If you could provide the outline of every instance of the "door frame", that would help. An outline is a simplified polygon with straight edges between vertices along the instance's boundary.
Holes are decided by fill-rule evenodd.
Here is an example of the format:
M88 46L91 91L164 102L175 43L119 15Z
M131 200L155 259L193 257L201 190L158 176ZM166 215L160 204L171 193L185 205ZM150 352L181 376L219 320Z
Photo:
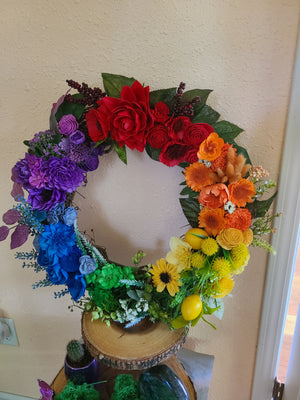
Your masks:
M275 212L283 212L282 216L274 221L277 232L272 238L272 244L277 251L276 256L270 255L267 270L259 336L251 400L270 400L274 382L274 378L277 371L279 359L279 350L281 346L287 310L299 240L300 208L300 82L300 40L298 36L298 44L295 61L293 82L284 145L276 206Z

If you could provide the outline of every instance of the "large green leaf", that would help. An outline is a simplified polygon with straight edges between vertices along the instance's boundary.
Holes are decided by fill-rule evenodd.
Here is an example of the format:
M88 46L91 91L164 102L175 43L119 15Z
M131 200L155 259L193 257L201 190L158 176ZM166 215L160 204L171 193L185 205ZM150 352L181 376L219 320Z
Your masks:
M183 103L192 101L197 95L200 99L200 101L196 103L193 107L194 111L194 115L198 115L201 110L203 106L206 102L209 95L212 91L213 90L207 89L195 89L184 92L181 99Z
M224 120L218 122L213 125L214 130L224 141L230 143L231 145L234 141L234 140L243 130L236 125Z
M187 196L194 198L192 197L195 197L199 195L200 194L196 192L191 189L190 187L186 186L185 189L184 187L180 193L180 195L184 196L188 195Z
M211 125L215 124L219 118L220 116L220 114L209 106L205 104L206 105L202 105L199 112L198 113L194 113L192 120L193 123L207 123Z
M250 158L250 157L246 149L240 146L234 141L232 142L233 146L237 149L237 154L242 154L246 159L246 161L248 164L252 164Z
M55 115L56 120L59 122L63 115L71 114L74 115L77 120L79 120L82 115L85 108L85 106L81 104L76 103L72 103L65 100L58 108L58 109ZM80 99L82 98L82 94L75 94L71 96L76 99Z
M277 194L277 192L275 192L269 199L258 201L260 200L256 200L252 203L247 204L246 208L251 212L252 218L259 218L264 217L274 200Z
M147 143L145 149L147 153L150 157L151 158L156 161L159 161L159 156L161 151L160 149L156 149L152 147Z
M121 91L124 86L128 86L131 87L135 80L132 76L131 78L120 75L106 73L102 73L102 76L104 88L107 95L113 97L120 98Z
M155 104L161 101L168 105L169 108L172 109L176 92L176 88L169 88L167 89L163 89L152 91L150 92L149 97L149 103L151 108L154 108Z
M127 163L127 157L126 148L125 146L121 147L115 142L114 144L114 148L117 154L121 161L125 163L126 165Z
M172 321L172 327L175 329L179 329L183 327L184 327L189 324L189 322L183 319L185 318L181 317L183 316L181 315L179 316L175 319Z
M180 203L184 214L190 224L193 228L198 227L198 217L200 210L200 206L198 200L193 198L180 198Z

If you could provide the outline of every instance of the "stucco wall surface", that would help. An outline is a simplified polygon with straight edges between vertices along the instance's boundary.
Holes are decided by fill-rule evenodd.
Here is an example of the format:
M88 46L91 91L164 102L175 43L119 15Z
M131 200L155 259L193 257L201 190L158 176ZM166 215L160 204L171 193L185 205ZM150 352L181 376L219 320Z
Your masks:
M276 181L278 176L291 83L300 7L299 0L228 0L224 1L194 0L123 0L87 0L44 1L34 0L0 0L0 210L5 211L13 204L9 194L11 189L10 172L14 164L26 151L21 141L31 138L34 133L48 128L48 117L52 103L66 91L65 79L84 81L92 85L101 85L100 72L117 73L134 77L154 89L176 86L184 80L189 88L214 88L208 103L219 111L222 117L244 128L246 132L240 135L239 143L247 148L254 164L262 163ZM131 152L126 167L113 155L107 156L97 171L90 174L88 186L76 199L80 209L79 225L82 230L93 231L97 244L106 246L110 257L127 264L138 249L144 249L148 255L147 262L163 257L168 250L169 237L183 234L187 226L178 202L179 184L182 180L178 169L165 167L151 160L144 154ZM2 315L14 319L19 340L19 347L0 346L0 390L38 398L37 377L50 382L62 366L67 340L80 337L80 312L68 312L69 299L54 300L52 289L31 290L31 284L39 278L31 271L22 269L19 262L15 260L7 242L0 244L0 307ZM254 249L247 270L237 280L232 297L226 300L223 321L214 320L216 331L202 323L193 329L186 345L191 349L216 356L208 400L248 400L250 396L267 257L263 251Z

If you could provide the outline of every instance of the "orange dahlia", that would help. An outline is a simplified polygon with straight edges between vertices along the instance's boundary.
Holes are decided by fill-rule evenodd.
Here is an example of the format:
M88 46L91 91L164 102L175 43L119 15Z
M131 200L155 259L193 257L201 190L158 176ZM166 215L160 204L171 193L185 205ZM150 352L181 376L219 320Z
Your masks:
M237 208L232 214L228 214L225 218L226 224L226 228L234 228L243 231L249 228L251 224L252 217L250 212L248 209L244 208Z
M235 183L229 184L228 188L230 196L229 198L235 205L239 207L243 207L248 203L252 202L252 198L253 198L256 192L255 186L254 186L253 182L248 179L241 178L237 183Z
M221 154L224 143L223 139L219 137L219 136L216 132L212 132L200 145L199 150L197 154L198 158L202 160L212 161L219 157Z
M221 230L225 228L225 224L224 211L222 208L214 209L210 209L206 207L204 207L199 214L198 219L199 223L199 227L203 227L209 235L211 235L216 236Z
M194 163L189 165L185 170L185 178L187 185L195 191L200 191L203 187L214 184L217 180L217 178L216 174L212 172L210 168L206 167L204 164L197 162Z

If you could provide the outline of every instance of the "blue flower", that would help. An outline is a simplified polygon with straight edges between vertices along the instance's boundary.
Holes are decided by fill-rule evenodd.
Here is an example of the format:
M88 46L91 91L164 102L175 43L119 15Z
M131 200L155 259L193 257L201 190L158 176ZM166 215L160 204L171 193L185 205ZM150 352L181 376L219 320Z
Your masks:
M79 260L82 254L82 253L76 245L75 245L71 248L69 248L69 251L67 255L59 259L59 262L62 269L69 272L79 272L79 267L80 263Z
M56 254L58 258L68 255L70 248L75 245L76 237L73 228L66 225L60 222L54 225L46 225L44 231L41 235L39 241L42 250L45 250L49 256Z
M47 215L47 222L50 224L57 224L59 222L59 218L55 211L53 210L55 209L51 210L50 210Z
M65 211L62 217L63 222L68 226L72 226L76 220L77 216L77 211L72 207L68 207Z
M37 259L38 264L42 266L47 267L52 266L58 262L58 258L55 254L49 255L47 251L45 250L40 249Z
M86 283L84 278L83 275L76 275L74 276L69 276L68 280L66 282L67 285L70 293L74 301L77 301L84 295L86 287Z
M68 278L68 273L62 269L61 268L59 264L55 264L55 265L48 267L46 271L47 271L50 281L55 284L58 285L66 283L66 282Z
M90 274L91 273L95 271L97 267L94 260L89 256L88 255L84 255L80 257L79 262L80 262L79 271L84 275Z

